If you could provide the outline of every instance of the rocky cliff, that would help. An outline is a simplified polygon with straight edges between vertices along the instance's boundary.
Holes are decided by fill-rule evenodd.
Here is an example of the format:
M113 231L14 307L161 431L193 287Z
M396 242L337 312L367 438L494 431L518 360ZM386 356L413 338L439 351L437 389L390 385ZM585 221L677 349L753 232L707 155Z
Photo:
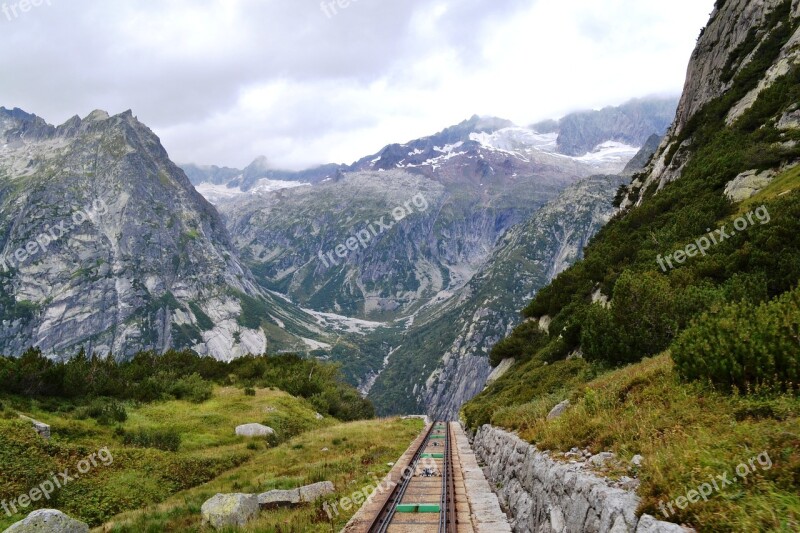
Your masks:
M659 190L669 182L679 178L697 143L696 134L698 127L716 116L724 116L726 125L730 126L755 104L761 94L800 65L800 0L718 0L709 22L700 36L688 67L685 87L677 109L676 117L647 172L633 182L631 201L640 205L647 191L653 188ZM776 117L764 117L765 121L773 118L780 124L790 125L798 121L791 116L796 110L775 109L783 114Z
M99 110L82 119L75 117L57 128L24 111L0 109L0 243L3 272L0 276L0 352L13 356L34 345L48 353L68 355L83 346L88 351L126 356L138 350L190 347L201 353L225 359L249 353L304 347L302 333L310 336L315 320L262 290L239 260L226 229L214 208L196 192L183 172L170 161L158 138L129 112L111 117ZM274 332L263 326L271 321Z
M407 331L402 344L391 357L388 366L377 382L372 395L379 405L403 402L402 396L411 390L416 400L435 419L456 420L460 406L482 390L492 370L487 357L492 346L510 332L521 320L519 311L537 290L570 265L582 257L582 250L591 237L608 221L614 210L612 203L615 192L626 179L616 176L594 176L571 186L526 221L507 232L489 262L463 287L441 304L433 304L418 314L414 325ZM419 370L419 376L401 381L398 377L410 369ZM424 358L423 346L432 355Z

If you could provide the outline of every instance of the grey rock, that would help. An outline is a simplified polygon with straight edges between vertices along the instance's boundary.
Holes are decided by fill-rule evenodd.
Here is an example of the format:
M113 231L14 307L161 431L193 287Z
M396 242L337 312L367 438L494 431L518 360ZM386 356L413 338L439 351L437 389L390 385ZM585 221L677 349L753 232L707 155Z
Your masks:
M642 455L636 454L631 459L631 465L635 467L641 467L644 461L644 457Z
M300 489L293 489L291 490L272 490L258 495L258 502L261 509L273 509L281 507L287 507L299 505L301 502Z
M618 486L623 489L633 491L637 490L640 484L639 480L626 476L622 476L618 481Z
M547 420L552 420L560 417L570 406L569 400L564 400L551 409L547 416Z
M46 440L49 440L51 436L51 427L46 424L33 419L24 415L20 415L20 417L30 422L35 430L40 436Z
M230 527L242 527L257 517L260 511L258 496L247 494L217 494L202 505L201 510L203 524L219 529Z
M483 390L493 370L486 355L494 344L504 337L520 322L519 312L530 300L530 296L581 257L584 245L610 218L614 211L612 203L615 192L627 180L618 176L595 176L570 186L527 221L510 229L503 238L496 253L473 279L442 305L442 311L432 311L440 315L418 332L414 328L407 332L407 340L419 335L418 343L406 342L391 356L390 365L399 370L406 360L415 358L424 347L440 342L429 339L430 331L438 331L442 335L441 344L448 347L440 361L431 361L435 368L426 380L421 379L416 397L418 403L426 406L433 419L456 419L462 405ZM402 382L387 384L379 380L375 386L379 388L408 386ZM549 325L548 320L540 320L540 325ZM502 295L490 298L486 295Z
M759 172L756 170L751 170L740 174L726 185L725 190L725 194L732 202L739 202L747 199L755 195L761 190L768 186L776 174L774 171L770 170Z
M780 119L777 124L777 128L786 130L791 129L800 129L800 110L796 110L794 111L785 113Z
M616 455L611 452L601 452L593 456L588 460L589 464L594 467L599 468L605 467L607 463L615 459Z
M34 511L21 521L14 524L5 530L4 533L89 533L89 525L71 518L60 511L51 509L43 509Z
M304 486L299 489L300 498L302 502L313 502L336 491L333 483L329 481L324 481Z
M716 3L722 7L715 7L708 24L701 33L689 64L683 93L673 123L659 148L658 154L647 167L642 187L632 204L639 205L644 197L644 192L655 187L660 190L668 183L680 178L686 163L691 156L692 139L687 139L678 146L681 135L694 116L710 102L727 92L735 81L735 75L750 62L752 55L736 58L735 51L755 32L762 39L772 31L765 23L770 20L770 15L784 0L729 0ZM727 123L731 124L749 108L763 90L769 87L794 64L800 62L800 32L796 30L773 62L762 72L758 73L761 78L757 86L729 109L727 115ZM794 122L793 116L787 116L784 124L788 126ZM793 17L798 17L797 2L793 2ZM667 161L667 154L675 154L671 161ZM734 64L729 64L730 59L735 59ZM787 19L783 24L791 24Z
M237 436L252 437L267 437L275 434L275 431L271 427L256 423L251 423L237 426L235 431Z
M694 529L681 526L677 524L656 520L653 516L645 514L640 517L635 533L692 533L696 531Z

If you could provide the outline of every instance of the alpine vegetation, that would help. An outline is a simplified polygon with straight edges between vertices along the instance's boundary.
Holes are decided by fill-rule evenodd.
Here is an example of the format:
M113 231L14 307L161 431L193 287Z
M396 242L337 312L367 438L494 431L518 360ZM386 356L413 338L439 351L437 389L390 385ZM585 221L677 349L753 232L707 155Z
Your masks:
M713 231L709 228L706 235L696 239L695 243L687 245L683 250L677 251L670 255L663 257L659 255L656 260L664 273L676 267L672 264L673 259L678 265L684 263L688 258L692 258L698 255L706 256L708 251L713 245L717 245L735 236L737 232L745 231L756 223L753 218L754 216L761 225L768 224L771 219L767 207L763 205L753 211L751 211L733 221L734 230L724 226Z

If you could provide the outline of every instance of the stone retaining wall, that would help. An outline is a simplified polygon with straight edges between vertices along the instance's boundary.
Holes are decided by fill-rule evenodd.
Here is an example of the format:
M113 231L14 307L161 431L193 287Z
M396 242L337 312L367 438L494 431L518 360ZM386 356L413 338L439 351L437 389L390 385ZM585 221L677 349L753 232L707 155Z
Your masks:
M608 480L592 472L582 463L564 463L552 459L547 452L543 452L512 434L485 424L473 438L473 448L478 459L484 466L486 476L496 493L502 506L509 516L513 531L517 533L609 532L618 533L685 533L690 530L674 524L660 521L649 515L639 517L635 514L640 500L634 491L616 487Z

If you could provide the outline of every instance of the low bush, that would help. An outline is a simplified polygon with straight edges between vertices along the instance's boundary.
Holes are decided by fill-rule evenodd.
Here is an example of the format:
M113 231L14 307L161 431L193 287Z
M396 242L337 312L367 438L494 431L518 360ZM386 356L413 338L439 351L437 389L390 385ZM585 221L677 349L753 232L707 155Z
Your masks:
M194 403L201 403L210 399L213 394L213 387L211 382L204 380L199 374L195 373L189 376L179 379L170 390L171 393L175 398L190 401Z
M745 391L767 388L775 388L782 390L797 388L800 383L800 287L771 301L757 306L746 301L726 305L718 311L704 314L677 339L671 352L679 374L689 380L707 380L724 389Z
M74 418L81 419L92 418L102 425L111 425L115 423L124 423L128 417L126 410L123 404L113 399L107 398L98 398L93 400L87 405L79 407L74 411Z
M125 445L146 448L152 448L166 451L177 452L180 446L181 440L181 436L176 430L168 429L164 430L140 428L132 431L122 431L122 439Z

